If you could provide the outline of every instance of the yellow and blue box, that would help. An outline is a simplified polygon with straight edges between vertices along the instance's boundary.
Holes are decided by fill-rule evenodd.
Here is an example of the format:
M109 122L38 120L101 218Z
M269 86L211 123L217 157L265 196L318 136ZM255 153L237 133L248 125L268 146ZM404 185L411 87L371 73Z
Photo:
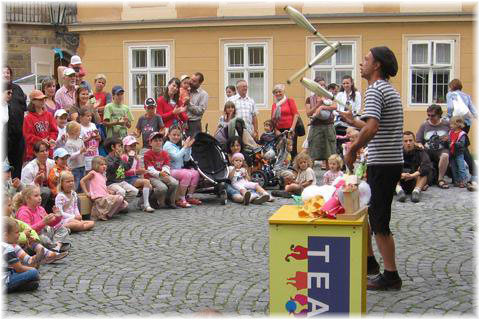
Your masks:
M313 316L333 314L356 315L366 314L366 287L367 209L363 208L355 220L343 220L300 218L297 213L300 207L296 206L283 206L269 219L270 233L270 256L269 260L270 274L270 314L274 316Z

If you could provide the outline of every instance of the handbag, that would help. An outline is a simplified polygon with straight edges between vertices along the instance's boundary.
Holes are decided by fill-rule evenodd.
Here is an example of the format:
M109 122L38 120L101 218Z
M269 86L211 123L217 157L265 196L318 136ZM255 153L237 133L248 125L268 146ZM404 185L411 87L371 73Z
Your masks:
M305 135L305 127L302 119L299 114L295 128L295 132L296 136L301 137Z
M457 94L454 100L453 98L453 116L455 116L466 117L470 112L469 108L468 107L464 102L462 98L458 95Z

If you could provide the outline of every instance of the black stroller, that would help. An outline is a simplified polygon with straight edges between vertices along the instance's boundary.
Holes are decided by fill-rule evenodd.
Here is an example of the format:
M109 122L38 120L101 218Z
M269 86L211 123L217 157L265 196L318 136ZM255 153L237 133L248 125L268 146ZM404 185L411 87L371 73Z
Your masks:
M203 193L211 193L216 194L219 199L220 197L221 204L225 205L227 201L227 196L225 188L225 183L228 182L228 161L220 145L215 138L204 132L200 132L195 135L195 141L192 147L191 159L192 165L200 174L203 179L200 179L196 192Z

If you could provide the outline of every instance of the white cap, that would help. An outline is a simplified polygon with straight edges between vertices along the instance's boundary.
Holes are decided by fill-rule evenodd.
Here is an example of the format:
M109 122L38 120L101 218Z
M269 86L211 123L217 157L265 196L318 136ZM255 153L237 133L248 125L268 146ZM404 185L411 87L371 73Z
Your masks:
M68 113L67 112L65 109L58 109L57 111L56 109L54 116L55 118L60 117Z
M63 73L65 77L66 76L70 76L75 74L75 70L74 70L71 68L66 68Z
M75 55L71 57L70 63L71 65L75 65L82 64L81 58L77 55Z
M70 155L70 154L66 149L62 148L59 148L54 151L53 156L54 159L58 158L62 158L68 155L69 157Z

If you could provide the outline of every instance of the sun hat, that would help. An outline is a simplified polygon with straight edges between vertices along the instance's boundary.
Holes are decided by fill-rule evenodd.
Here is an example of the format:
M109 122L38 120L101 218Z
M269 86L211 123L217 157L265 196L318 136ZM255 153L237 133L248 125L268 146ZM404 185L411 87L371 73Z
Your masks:
M77 55L75 55L71 57L70 63L71 65L75 65L82 64L81 58Z

